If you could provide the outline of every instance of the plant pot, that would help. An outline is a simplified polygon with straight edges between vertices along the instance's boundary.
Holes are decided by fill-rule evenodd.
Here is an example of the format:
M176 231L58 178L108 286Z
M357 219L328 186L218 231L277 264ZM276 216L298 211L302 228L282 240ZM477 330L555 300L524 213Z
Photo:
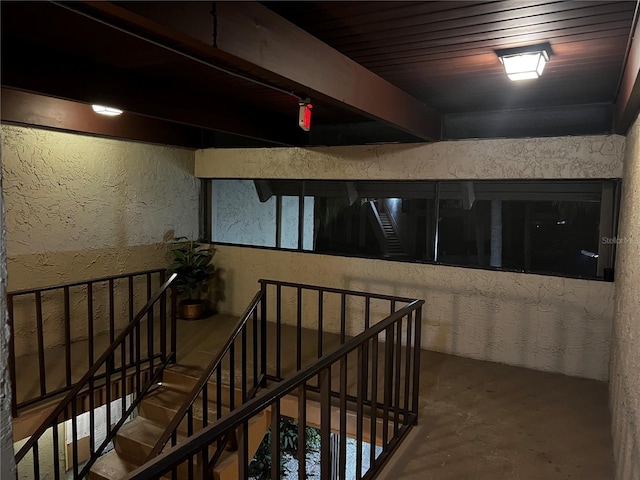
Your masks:
M182 300L179 305L179 317L186 320L196 320L202 318L203 314L205 310L205 304L203 300Z

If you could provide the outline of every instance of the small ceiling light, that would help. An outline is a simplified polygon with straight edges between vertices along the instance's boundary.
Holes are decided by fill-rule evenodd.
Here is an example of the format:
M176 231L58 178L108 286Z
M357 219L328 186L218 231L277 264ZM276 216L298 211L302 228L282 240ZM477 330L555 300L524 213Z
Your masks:
M551 50L550 46L547 42L546 44L537 45L508 49L496 50L496 53L503 65L506 73L510 80L515 81L539 78L541 76L546 64L549 60Z
M93 104L92 108L94 112L102 115L113 116L122 115L123 111L119 109L111 107Z

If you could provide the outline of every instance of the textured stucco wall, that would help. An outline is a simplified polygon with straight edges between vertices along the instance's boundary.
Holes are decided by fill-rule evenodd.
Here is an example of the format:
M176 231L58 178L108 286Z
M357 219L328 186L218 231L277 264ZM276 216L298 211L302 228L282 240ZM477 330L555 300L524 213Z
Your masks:
M5 125L2 129L3 172L6 207L7 251L9 290L19 290L167 266L165 235L173 229L178 236L195 237L198 233L198 211L199 183L193 175L194 151ZM45 309L45 345L61 342L60 315L54 315L57 310ZM32 323L22 323L20 315L16 319L17 353L27 353L36 329ZM105 288L96 286L96 306L103 318L107 317ZM86 334L86 314L81 316L72 331L80 337ZM72 309L86 312L82 294L72 300Z
M607 378L613 296L613 284L564 278L451 267L289 252L220 245L216 247L216 265L225 269L226 289L226 302L219 308L235 314L241 314L259 287L257 281L262 278L290 281L424 299L422 344L424 348L470 357L602 380ZM303 317L311 328L316 327L313 311ZM287 322L295 322L294 309L284 316ZM336 332L339 324L326 319L325 325L333 325ZM326 317L330 317L329 309L325 308Z
M607 380L613 305L614 285L609 283L534 275L328 256L219 246L215 264L225 269L227 303L219 305L222 310L240 314L255 291L251 286L261 277L413 296L427 300L423 324L425 331L422 344L427 348L477 358L603 380ZM374 179L444 179L619 178L622 174L625 139L619 136L594 136L451 142L428 144L351 147L206 150L196 152L196 176L214 178Z
M622 157L624 150L624 136L608 136L568 137L442 142L427 144L410 144L348 147L244 149L213 149L196 151L196 176L211 178L378 179L447 179L546 178L620 178L622 174Z
M175 230L176 234L191 237L198 234L198 206L199 185L193 174L193 152L189 150L11 126L2 126L2 145L4 162L9 290L85 279L89 276L98 276L165 265L163 239L166 231Z
M14 478L15 470L12 441L12 423L10 403L11 397L10 377L7 367L7 362L9 331L7 323L7 316L5 296L7 289L6 244L5 217L4 190L3 186L4 182L1 166L5 160L0 156L0 478L5 479Z
M613 334L610 390L613 424L614 453L616 458L616 479L621 480L635 480L640 478L640 121L637 120L629 133L627 138L619 231L618 236L621 242L617 246L616 269L616 287Z

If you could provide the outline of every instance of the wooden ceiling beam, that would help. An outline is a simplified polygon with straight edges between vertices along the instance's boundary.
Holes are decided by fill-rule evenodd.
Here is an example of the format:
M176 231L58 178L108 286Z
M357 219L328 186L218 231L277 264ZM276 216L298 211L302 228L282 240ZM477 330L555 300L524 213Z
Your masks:
M221 2L216 4L216 27L210 11L213 4L208 2L155 2L151 5L145 2L124 2L118 5L108 2L78 2L58 5L75 10L150 40L217 66L223 65L288 91L293 91L297 96L320 100L384 123L424 140L439 140L441 133L441 117L436 111L294 25L257 2Z
M636 23L634 27L633 36L627 55L624 69L619 87L615 106L614 127L614 132L622 134L626 134L635 121L640 111L640 23Z
M294 122L286 122L270 113L247 104L230 102L218 95L196 91L189 91L169 83L155 83L120 70L88 62L78 58L58 54L53 50L38 48L23 42L17 47L10 38L3 39L3 67L2 86L88 104L94 103L111 105L130 113L202 129L213 130L266 141L283 146L304 144L304 137ZM36 63L33 58L39 59Z
M117 117L109 117L94 113L91 106L87 104L20 91L2 87L1 92L2 102L1 119L3 123L26 125L93 135L192 148L201 148L200 133L198 129L126 112Z

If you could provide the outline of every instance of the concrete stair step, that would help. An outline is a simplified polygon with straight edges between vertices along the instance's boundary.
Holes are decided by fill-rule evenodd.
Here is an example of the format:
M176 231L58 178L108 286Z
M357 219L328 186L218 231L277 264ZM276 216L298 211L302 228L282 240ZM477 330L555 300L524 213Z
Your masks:
M159 424L168 425L187 396L185 392L166 387L164 385L149 394L142 400L140 407L140 415ZM193 406L193 431L196 432L202 429L203 411L202 400L198 397ZM217 418L217 405L209 401L207 406L209 423L213 423ZM186 435L188 431L187 419L185 418L178 427L178 432ZM223 406L222 411L223 415L229 412L229 407Z
M201 368L188 366L175 365L165 370L163 377L162 385L175 390L186 392L190 392L198 380L202 372ZM222 372L223 384L221 385L222 403L225 406L230 406L231 395L230 394L231 390L228 384L228 372ZM216 396L216 375L213 375L209 382L209 398L212 399ZM242 403L242 392L241 388L235 388L234 397L234 402L237 407Z
M132 463L141 464L148 456L156 442L165 429L165 425L160 424L139 415L133 420L125 424L120 430L116 436L114 443L115 448L121 456ZM186 436L178 434L177 439L178 443L184 440Z
M88 476L89 480L114 480L122 478L137 468L138 466L121 457L115 449L98 458L89 471Z
M90 480L113 480L120 479L144 463L157 439L171 420L195 384L201 373L200 368L176 365L164 370L162 385L146 395L140 404L139 416L121 427L114 441L114 449L97 460L89 474ZM249 423L249 457L253 456L270 425L271 413L269 408L254 417ZM236 480L238 470L237 453L228 445L215 469L214 478L218 480ZM202 428L202 401L200 397L194 404L193 427L194 434ZM230 395L231 391L228 386L222 386L223 403L227 403L222 409L223 415L229 412ZM178 428L178 444L186 440L187 428L186 418ZM213 423L217 415L217 404L208 401L209 423ZM178 467L178 477L185 480L189 478L188 465L184 463ZM241 390L235 389L236 405L241 404ZM242 427L236 431L237 441L242 441ZM210 382L210 397L214 397L215 383ZM210 449L210 457L216 451L213 445Z

